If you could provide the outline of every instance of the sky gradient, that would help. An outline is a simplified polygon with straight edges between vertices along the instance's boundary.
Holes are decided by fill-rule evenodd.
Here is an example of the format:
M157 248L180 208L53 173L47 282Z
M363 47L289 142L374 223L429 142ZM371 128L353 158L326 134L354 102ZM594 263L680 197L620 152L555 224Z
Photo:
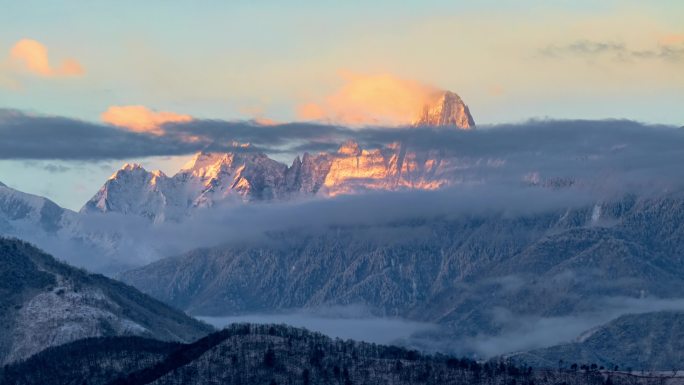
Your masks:
M34 1L6 2L0 6L0 108L106 123L153 133L159 122L191 119L257 120L266 124L325 118L344 124L364 124L375 112L383 118L376 123L401 123L405 104L425 90L446 89L457 92L469 106L477 124L496 124L523 121L532 118L575 119L623 118L648 123L684 126L684 1L525 1L431 1L319 2L290 1L230 2L206 1L199 6L188 2L145 1L95 2L83 1L53 2ZM8 159L0 161L0 181L25 191L44 195L69 208L79 208L120 164L120 160L85 162ZM185 158L136 158L151 168L161 168L172 173ZM389 92L358 96L380 84ZM394 95L395 107L386 105L386 93Z

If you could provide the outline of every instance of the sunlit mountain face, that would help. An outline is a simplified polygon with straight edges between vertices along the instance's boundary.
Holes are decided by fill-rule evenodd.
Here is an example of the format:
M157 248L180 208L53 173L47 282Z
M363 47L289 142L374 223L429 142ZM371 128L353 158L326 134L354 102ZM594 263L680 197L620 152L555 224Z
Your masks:
M380 148L363 149L356 141L350 140L340 146L337 151L297 156L290 166L277 162L264 153L251 151L249 144L236 144L236 153L199 152L171 178L159 170L150 172L138 164L126 164L109 178L95 196L80 211L85 213L108 212L139 215L158 222L181 219L197 208L204 208L232 201L262 201L299 199L313 196L332 197L343 194L352 194L367 191L432 190L460 182L459 167L464 167L463 161L445 155L437 150L417 151L400 142L394 142ZM475 130L475 124L467 106L457 94L446 90L432 95L410 124L415 127L436 128L447 130Z
M684 108L684 2L665 0L642 2L437 1L315 2L132 2L39 2L27 0L0 5L0 384L260 384L639 385L684 383Z
M467 106L458 95L449 91L438 93L431 97L428 103L424 104L423 108L417 119L412 123L417 126L454 126L460 129L466 130L475 128L475 123Z

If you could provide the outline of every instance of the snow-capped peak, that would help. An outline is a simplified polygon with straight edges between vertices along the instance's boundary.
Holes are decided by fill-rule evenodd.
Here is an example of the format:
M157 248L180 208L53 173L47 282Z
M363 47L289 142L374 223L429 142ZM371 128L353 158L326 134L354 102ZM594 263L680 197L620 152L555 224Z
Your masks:
M189 161L181 168L181 172L186 171L196 171L210 167L215 165L218 163L224 162L227 158L229 154L223 153L214 153L201 151L194 155L192 159Z
M357 141L349 140L339 147L338 152L338 154L344 155L357 156L361 154L361 150L358 143L356 142Z
M132 171L137 170L144 169L142 165L138 163L126 163L121 169L121 170L128 171Z
M135 174L147 174L148 172L144 169L142 165L137 163L125 163L121 168L113 173L107 180L115 180L122 177L122 175Z
M414 122L414 126L454 126L460 129L466 130L475 128L475 123L471 115L468 107L458 95L450 91L444 91L443 93L437 94L432 101L426 104L418 117Z

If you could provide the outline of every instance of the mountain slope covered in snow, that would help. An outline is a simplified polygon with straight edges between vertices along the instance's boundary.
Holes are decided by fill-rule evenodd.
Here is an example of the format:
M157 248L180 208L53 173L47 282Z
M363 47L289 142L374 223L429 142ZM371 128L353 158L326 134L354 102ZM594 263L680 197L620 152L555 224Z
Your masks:
M323 308L332 306L363 305L379 315L439 324L443 329L437 337L463 341L468 353L488 356L568 341L590 328L623 314L634 312L659 299L674 301L684 297L684 266L680 260L684 243L684 196L676 193L657 197L627 196L612 202L566 210L556 209L533 214L510 216L503 212L434 219L419 218L365 226L339 226L311 231L285 231L254 242L234 242L221 247L197 250L181 256L168 258L120 275L124 281L155 297L195 314L206 315L251 314L302 308Z
M6 363L26 358L48 347L87 337L123 335L138 335L173 341L192 341L211 331L210 327L141 293L132 287L99 275L92 275L59 262L32 246L21 241L0 238L0 326L0 363Z

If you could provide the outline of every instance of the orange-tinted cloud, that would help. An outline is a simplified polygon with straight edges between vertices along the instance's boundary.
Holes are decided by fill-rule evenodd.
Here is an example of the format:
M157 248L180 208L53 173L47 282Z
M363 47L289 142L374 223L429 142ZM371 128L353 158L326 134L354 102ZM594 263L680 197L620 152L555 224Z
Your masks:
M131 105L127 106L110 106L101 116L102 121L106 123L124 128L136 132L145 132L157 135L163 134L163 124L168 123L172 123L187 122L193 119L190 115L181 114L165 111L155 111L141 105Z
M37 75L47 77L74 76L84 75L85 71L82 65L74 59L65 59L58 68L51 67L47 48L38 41L30 39L22 39L15 44L10 51L10 61L21 70Z
M276 125L281 123L273 119L265 117L257 117L253 119L254 123L264 126L271 126Z
M301 105L297 110L298 118L306 120L324 120L336 123L352 125L361 125L380 124L397 125L410 124L416 117L424 106L439 94L439 89L414 81L398 78L390 74L364 75L345 72L341 74L345 81L344 85L334 93L318 102L312 102Z
M672 34L665 36L658 42L662 45L673 45L677 44L684 43L684 34Z
M498 84L494 84L489 87L488 90L489 95L494 96L499 96L503 95L505 91L502 85Z
M308 103L298 107L297 111L297 115L300 119L309 120L321 120L326 118L326 113L323 107L315 103Z
M281 123L271 118L267 117L266 118L263 106L251 105L253 106L245 106L240 108L239 111L243 114L249 116L251 121L259 125L267 126L276 125Z

